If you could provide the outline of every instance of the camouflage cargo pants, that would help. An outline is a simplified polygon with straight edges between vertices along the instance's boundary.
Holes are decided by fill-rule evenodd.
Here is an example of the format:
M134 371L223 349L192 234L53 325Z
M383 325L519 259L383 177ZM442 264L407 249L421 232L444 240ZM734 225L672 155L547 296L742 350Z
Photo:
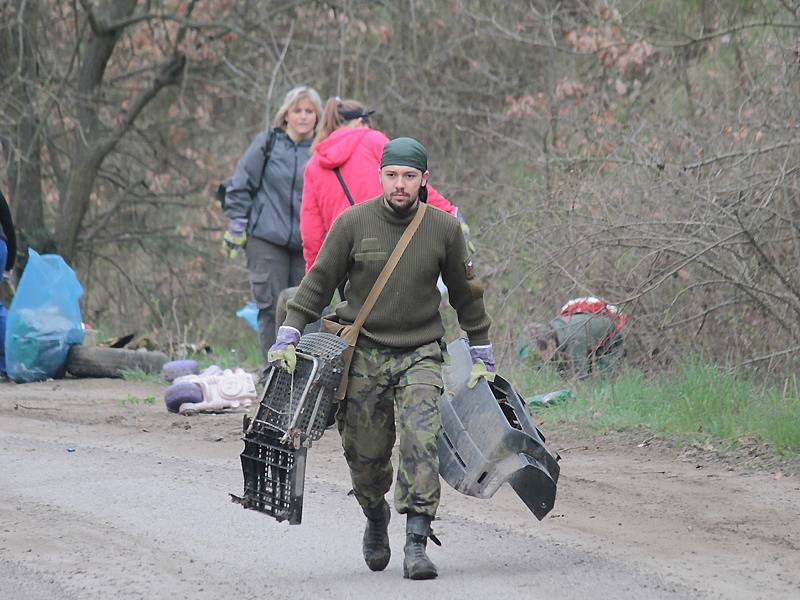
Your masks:
M369 508L378 505L391 487L393 472L391 456L396 437L399 432L399 461L395 494L395 507L399 513L414 512L435 517L440 497L439 468L436 437L441 425L438 403L443 387L441 372L443 357L439 342L434 342L405 351L387 348L356 348L351 367L347 395L336 416L345 456L350 469L353 489L360 506Z

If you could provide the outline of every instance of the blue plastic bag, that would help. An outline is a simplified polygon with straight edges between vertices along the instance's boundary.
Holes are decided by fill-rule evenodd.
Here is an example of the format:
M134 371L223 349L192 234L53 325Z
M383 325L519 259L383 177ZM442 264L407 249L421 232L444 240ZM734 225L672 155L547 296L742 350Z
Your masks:
M246 321L251 328L256 332L258 332L258 322L257 324L258 309L256 303L250 302L236 311L236 316Z
M29 248L29 257L9 311L6 330L5 349L8 376L16 382L33 382L63 376L66 360L70 345L82 343L84 337L79 302L83 290L73 271L59 255L41 255Z

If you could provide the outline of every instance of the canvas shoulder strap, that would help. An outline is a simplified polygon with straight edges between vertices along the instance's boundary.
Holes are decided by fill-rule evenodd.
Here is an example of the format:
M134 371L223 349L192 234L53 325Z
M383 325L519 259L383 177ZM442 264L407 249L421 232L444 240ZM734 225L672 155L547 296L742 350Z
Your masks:
M427 209L427 204L420 202L419 207L414 217L405 230L373 286L358 314L352 326L342 337L351 345L355 345L359 334L362 327L379 296L421 222Z

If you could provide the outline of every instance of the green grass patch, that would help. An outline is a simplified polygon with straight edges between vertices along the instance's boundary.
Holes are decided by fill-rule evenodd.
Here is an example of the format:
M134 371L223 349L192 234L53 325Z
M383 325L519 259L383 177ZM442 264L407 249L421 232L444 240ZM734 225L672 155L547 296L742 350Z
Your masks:
M755 437L769 443L779 453L800 451L800 390L796 376L779 384L753 382L743 372L715 367L704 363L698 358L691 358L673 372L649 376L640 371L630 369L612 378L582 381L567 385L554 371L546 369L520 371L516 377L521 383L518 390L526 396L569 387L575 396L574 400L536 410L558 420L580 422L605 429L620 429L644 426L658 432L683 435L691 439L712 437L733 442L739 439Z
M134 395L130 394L124 399L120 399L118 402L120 406L131 406L150 405L154 405L156 401L156 397L151 395L149 396L141 397Z
M240 368L251 371L259 369L261 362L261 355L258 343L257 334L254 333L227 347L219 345L214 346L214 350L209 354L196 355L189 357L197 361L201 370L213 364L217 365L224 369Z
M128 381L133 381L155 383L164 383L164 379L161 373L148 373L138 368L136 369L126 369L121 371L122 378Z

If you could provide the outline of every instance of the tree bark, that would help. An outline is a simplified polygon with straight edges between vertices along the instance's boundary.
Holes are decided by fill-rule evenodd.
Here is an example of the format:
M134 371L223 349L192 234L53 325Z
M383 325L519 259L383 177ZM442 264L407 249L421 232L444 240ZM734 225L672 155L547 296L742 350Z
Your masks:
M122 33L122 28L105 28L100 18L112 23L130 16L136 8L137 0L120 0L106 5L106 11L94 15L90 4L83 2L92 28L91 38L86 47L78 75L77 88L78 99L77 106L78 125L74 138L74 154L76 158L71 166L65 194L61 200L59 221L57 225L57 241L60 254L69 262L74 258L79 231L88 208L92 189L100 166L105 155L102 151L102 125L96 112L97 100L101 92L104 73L115 46Z
M9 196L18 235L18 252L23 254L30 244L44 253L53 249L44 221L41 175L41 157L42 139L36 99L37 66L33 51L38 21L38 3L15 0L14 24L7 28L0 45L0 73L9 98L5 108L15 125L12 129L4 132L5 146L9 160Z

